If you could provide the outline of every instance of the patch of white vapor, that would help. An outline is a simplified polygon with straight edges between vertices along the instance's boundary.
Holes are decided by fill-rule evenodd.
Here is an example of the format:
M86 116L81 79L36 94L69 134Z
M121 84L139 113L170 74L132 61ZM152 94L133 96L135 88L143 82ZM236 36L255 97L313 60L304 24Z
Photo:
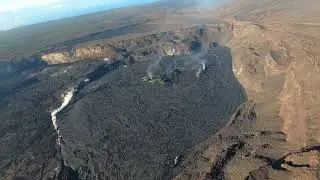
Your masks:
M202 69L203 71L206 70L206 66L205 62L202 62L201 65L202 65Z
M196 73L196 77L199 78L201 73L202 72L206 70L206 64L203 60L202 62L200 62L201 67L199 68L198 69Z
M149 79L153 79L153 75L155 70L158 68L158 65L162 58L160 57L162 56L158 56L158 58L155 62L150 65L149 66L147 70L147 75Z
M174 165L176 166L178 164L179 156L176 156L174 160Z
M182 56L171 57L163 56L165 57L158 56L158 59L150 64L147 70L147 77L145 78L152 80L155 76L159 77L164 76L170 77L172 73L176 71L177 70L181 72L191 71L195 72L196 77L199 78L202 72L204 72L207 68L207 62L206 57L205 57L208 52L207 48L203 48L201 52L194 54Z
M73 96L75 92L75 89L73 88L67 92L63 97L63 102L60 107L56 109L51 112L52 122L55 129L58 135L58 137L57 142L59 146L61 143L61 138L62 138L59 128L57 120L57 114L63 110L67 105L68 107L68 105L72 99Z

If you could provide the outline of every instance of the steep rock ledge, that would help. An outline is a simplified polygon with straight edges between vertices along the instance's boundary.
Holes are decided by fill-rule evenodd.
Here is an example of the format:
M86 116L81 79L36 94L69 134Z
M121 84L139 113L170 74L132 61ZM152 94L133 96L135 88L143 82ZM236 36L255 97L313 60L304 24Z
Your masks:
M254 112L255 116L254 121L250 120L251 115L246 117L239 113L234 113L240 123L233 124L233 120L220 132L195 148L182 162L184 169L177 175L176 179L266 179L289 179L296 177L303 179L314 179L319 178L319 150L288 155L283 160L282 166L289 171L284 171L272 169L272 165L287 154L297 149L306 149L306 147L319 147L319 133L320 128L318 111L316 110L320 100L318 67L314 57L309 52L304 44L312 45L312 49L318 46L319 42L300 34L294 34L272 26L258 24L247 21L236 21L233 27L233 38L226 43L231 49L233 60L233 72L238 79L245 88L248 95L248 99L255 104ZM245 142L244 146L236 151L224 166L215 166L216 162L222 162L221 157L240 142ZM221 169L213 171L218 173L212 173L212 169Z
M76 44L74 47L66 49L49 50L48 52L41 52L41 59L51 64L68 63L86 59L110 61L126 58L130 61L132 61L144 59L150 56L167 55L171 56L174 55L180 55L189 54L194 51L200 51L202 45L209 47L215 44L220 44L225 42L230 33L225 24L221 24L217 25L192 26L188 28L172 31L155 33L147 35L144 35L128 39L121 38L95 41L84 44Z

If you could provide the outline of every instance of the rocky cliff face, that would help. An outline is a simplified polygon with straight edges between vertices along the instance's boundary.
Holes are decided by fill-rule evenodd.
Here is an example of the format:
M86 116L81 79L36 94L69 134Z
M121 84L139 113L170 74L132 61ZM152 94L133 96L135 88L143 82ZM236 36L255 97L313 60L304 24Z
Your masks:
M310 23L298 26L289 23L298 23L293 21L301 21L300 17L294 18L287 18L297 11L309 17L315 23L320 21L313 20L320 14L311 10L313 14L304 9L305 5L301 8L295 5L303 3L295 0L289 5L281 1L262 1L261 3L245 0L237 2L229 7L224 7L221 17L228 19L233 27L234 38L226 44L231 48L233 59L233 70L237 78L245 88L249 99L234 115L234 119L220 132L195 149L183 165L189 169L177 176L176 179L307 179L319 179L319 131L320 127L317 106L319 102L319 77L318 58L316 49L319 45L317 35L320 30L318 26L310 28ZM281 7L295 7L282 12ZM274 18L275 11L284 15ZM289 24L278 24L277 22L285 22ZM258 4L250 7L250 4ZM252 12L247 11L252 8ZM266 13L270 11L274 13Z
M226 41L222 37L226 37L224 30L226 29L224 24L211 26L200 26L192 27L178 31L161 32L128 39L118 38L114 40L106 40L102 42L93 42L86 44L78 45L68 50L65 49L51 52L42 52L41 59L51 64L69 63L81 60L97 60L112 61L121 58L128 58L132 60L135 58L139 59L143 59L149 56L166 55L170 56L175 55L184 55L189 54L194 51L200 51L201 49L210 47L210 43L216 43Z
M99 60L107 60L105 61L111 60L115 60L116 56L116 54L115 49L110 46L106 45L105 46L97 45L96 46L90 47L83 47L75 48L70 51L64 50L56 52L49 53L41 55L41 59L49 63L49 64L53 64L68 63L77 61L82 60L88 60L92 59Z

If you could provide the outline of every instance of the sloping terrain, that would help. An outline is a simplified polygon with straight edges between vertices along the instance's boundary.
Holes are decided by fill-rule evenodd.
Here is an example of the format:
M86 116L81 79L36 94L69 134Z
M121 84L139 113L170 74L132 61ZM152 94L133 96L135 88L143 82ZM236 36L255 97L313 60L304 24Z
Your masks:
M131 21L131 25L118 27L80 34L76 37L64 38L44 45L40 51L30 50L25 56L33 56L21 62L14 61L1 63L0 96L0 143L0 179L179 179L319 179L320 163L319 78L319 45L320 19L319 2L315 0L300 1L266 0L259 1L237 0L214 11L210 9L194 10L200 4L160 2L147 7L156 7L154 12L145 12L149 17L142 16L140 7L134 7L135 11L118 12L125 15L134 12L140 17ZM13 57L5 53L4 59Z
M246 94L234 75L232 69L232 59L230 49L222 45L231 32L222 30L217 24L213 26L195 26L177 31L164 32L123 40L114 40L112 47L108 42L100 43L99 47L109 46L113 48L113 58L102 59L93 51L83 58L97 59L81 61L81 57L73 58L77 61L67 65L68 59L62 59L63 64L49 65L41 62L40 57L23 61L36 68L21 65L17 67L14 62L3 63L3 69L12 69L2 81L1 116L1 171L4 178L68 179L72 177L84 179L169 179L177 174L174 167L181 169L178 165L189 149L200 143L226 124L238 106L246 100ZM53 56L47 56L53 58L49 62L60 62ZM67 51L62 48L57 53ZM82 47L89 48L82 43ZM218 35L224 35L223 39Z
M91 178L97 177L101 178L106 177L118 179L167 179L172 177L172 168L175 164L175 158L179 158L184 155L184 151L194 146L213 133L226 122L239 104L245 100L245 96L240 85L234 77L232 71L231 58L228 54L228 50L217 48L208 54L206 58L206 68L197 76L197 71L203 67L199 64L176 66L178 58L184 61L189 57L178 57L163 60L165 64L165 78L163 83L140 80L145 76L149 63L137 63L127 68L119 69L102 78L98 83L99 87L94 82L79 92L79 96L85 96L75 102L61 118L62 124L60 128L65 144L61 150L67 166L77 169L82 173L80 177ZM217 54L226 61L222 63L212 54ZM174 63L171 69L167 63ZM83 161L88 157L89 161ZM94 92L90 89L97 89Z
M18 61L40 53L48 49L64 46L68 46L99 39L110 38L118 36L131 36L137 34L149 33L153 31L166 31L171 28L180 28L188 25L205 23L216 21L212 17L208 18L198 18L192 19L191 16L198 12L198 9L194 9L194 0L190 0L178 2L164 1L165 0L149 4L117 9L80 16L23 27L17 28L7 31L0 32L0 61L9 60L14 60Z
M234 72L248 94L249 101L242 106L235 115L233 120L219 133L211 138L195 149L186 162L187 169L179 175L177 179L298 179L319 179L319 113L318 107L319 101L319 43L318 34L320 30L316 25L319 21L319 1L290 1L272 0L260 1L240 0L223 7L219 12L219 17L227 20L234 25L233 30L234 37L227 46L231 48L233 58Z

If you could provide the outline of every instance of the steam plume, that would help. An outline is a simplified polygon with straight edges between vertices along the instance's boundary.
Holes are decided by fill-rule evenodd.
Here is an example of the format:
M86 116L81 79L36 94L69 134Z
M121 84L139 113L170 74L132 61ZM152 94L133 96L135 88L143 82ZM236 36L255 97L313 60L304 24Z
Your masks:
M58 137L57 142L59 146L61 143L61 138L62 138L58 125L57 118L57 114L63 110L70 102L75 92L75 90L73 87L71 90L67 92L67 93L63 98L63 102L60 107L56 109L51 112L52 122L55 129L58 135Z
M170 77L173 72L177 70L181 72L187 71L191 72L194 71L196 76L200 77L201 72L205 71L206 69L206 65L207 63L204 56L207 52L207 51L206 47L200 52L192 55L178 56L173 57L165 56L164 57L158 56L157 60L150 64L147 70L147 75L149 79L153 79L155 77L164 77L162 76Z

